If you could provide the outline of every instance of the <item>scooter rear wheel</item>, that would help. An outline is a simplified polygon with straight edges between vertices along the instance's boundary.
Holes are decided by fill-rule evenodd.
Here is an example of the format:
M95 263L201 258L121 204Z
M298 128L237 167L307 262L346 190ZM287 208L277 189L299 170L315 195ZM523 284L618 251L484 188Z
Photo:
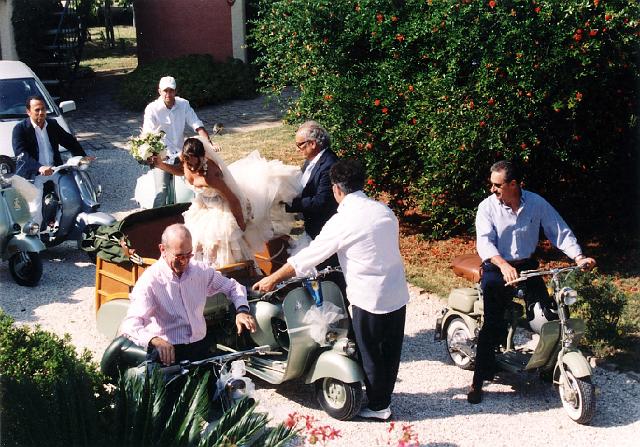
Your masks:
M22 286L32 287L38 284L43 272L43 264L38 252L18 252L9 259L9 270L15 282Z
M474 370L474 363L473 358L456 348L456 345L470 345L469 341L472 339L471 332L462 318L454 318L447 327L446 336L447 350L451 359L455 365L464 370Z
M345 383L334 378L326 377L315 381L316 399L324 411L332 417L339 420L351 420L360 410L363 397L362 385L361 382L351 383Z
M567 367L566 372L569 383L566 385L560 384L558 390L563 407L571 419L580 424L588 424L591 420L595 412L596 405L595 394L595 387L591 382L590 377L582 378L575 377L571 370Z

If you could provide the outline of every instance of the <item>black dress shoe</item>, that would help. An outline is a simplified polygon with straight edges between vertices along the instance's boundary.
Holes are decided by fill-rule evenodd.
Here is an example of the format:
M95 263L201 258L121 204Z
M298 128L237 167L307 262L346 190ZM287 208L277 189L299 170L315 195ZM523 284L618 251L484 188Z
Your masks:
M467 399L470 404L477 404L481 402L482 400L482 390L481 386L471 385L471 389L467 395Z

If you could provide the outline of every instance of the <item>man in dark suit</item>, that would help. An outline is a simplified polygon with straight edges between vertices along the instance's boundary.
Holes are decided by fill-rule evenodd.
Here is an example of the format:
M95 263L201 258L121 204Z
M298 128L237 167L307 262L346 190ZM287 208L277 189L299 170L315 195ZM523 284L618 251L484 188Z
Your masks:
M34 181L34 185L42 191L44 184L53 173L53 167L63 164L59 149L60 143L74 155L86 155L76 138L61 127L55 120L47 118L46 104L43 98L39 96L30 96L26 103L26 110L29 117L19 123L14 127L12 137L13 150L16 157L16 174L27 179ZM38 203L32 204L32 212L37 223L41 224L41 193Z
M327 131L318 123L314 121L307 121L300 126L295 135L295 143L298 149L306 159L303 166L303 174L302 178L303 188L301 195L293 200L292 204L286 206L287 212L302 212L306 232L313 239L317 236L324 225L337 210L337 203L334 198L330 178L330 169L339 159L330 148L330 137Z

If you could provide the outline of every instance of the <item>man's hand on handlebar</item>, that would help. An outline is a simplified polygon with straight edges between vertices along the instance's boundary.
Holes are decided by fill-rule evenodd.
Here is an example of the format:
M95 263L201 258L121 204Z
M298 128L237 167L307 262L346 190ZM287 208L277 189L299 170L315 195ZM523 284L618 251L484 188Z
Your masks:
M54 172L51 166L46 166L42 165L38 170L39 174L43 176L51 176L53 173Z
M269 292L274 290L278 282L273 279L273 275L263 278L252 286L252 290L258 291L264 293Z
M170 343L159 337L155 337L150 340L150 344L155 347L158 351L160 358L161 363L165 365L172 365L175 361L175 350L174 346Z
M247 313L243 312L236 314L236 323L237 331L238 335L240 335L244 327L252 333L254 333L257 327L255 319L253 316Z
M519 275L516 269L508 263L506 262L505 262L499 266L501 272L506 283L514 282L517 278L518 280Z
M578 266L583 270L589 270L593 269L596 265L596 263L595 259L588 257L583 257L581 258L575 260L575 261Z

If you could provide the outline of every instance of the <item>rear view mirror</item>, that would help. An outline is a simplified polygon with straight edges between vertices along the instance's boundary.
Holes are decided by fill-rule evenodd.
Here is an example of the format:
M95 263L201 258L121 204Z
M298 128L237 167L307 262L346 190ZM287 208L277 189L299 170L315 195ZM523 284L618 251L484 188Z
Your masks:
M62 113L67 113L76 110L76 106L75 101L69 100L71 101L62 101L59 105L59 107Z

